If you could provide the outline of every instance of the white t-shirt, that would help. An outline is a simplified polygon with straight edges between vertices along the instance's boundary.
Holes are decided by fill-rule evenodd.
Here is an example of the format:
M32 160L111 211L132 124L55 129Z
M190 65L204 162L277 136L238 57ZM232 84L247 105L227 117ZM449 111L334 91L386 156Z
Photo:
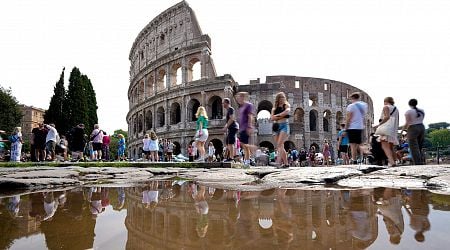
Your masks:
M361 101L358 101L348 105L346 111L352 113L352 118L348 126L348 129L360 129L360 130L364 129L364 118L368 108L366 103Z
M94 129L91 134L91 137L95 136L93 140L94 143L102 143L103 141L103 132L98 129Z
M145 138L144 140L143 138L143 150L146 151L150 151L150 147L151 141L149 138Z
M420 109L417 109L423 113L420 113L416 111L415 109L411 108L405 112L405 117L409 117L409 121L410 121L408 125L412 125L423 124L424 117L425 115L424 110ZM420 115L418 118L417 115L419 113Z
M46 143L50 141L58 142L57 141L57 131L54 127L47 125L46 124L46 128L49 130L46 137Z

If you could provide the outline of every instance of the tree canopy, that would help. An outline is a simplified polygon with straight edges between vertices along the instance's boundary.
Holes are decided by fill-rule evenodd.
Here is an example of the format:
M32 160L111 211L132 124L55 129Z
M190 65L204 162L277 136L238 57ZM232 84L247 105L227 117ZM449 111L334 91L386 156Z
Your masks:
M6 89L1 86L0 87L0 130L4 130L8 133L11 133L15 127L19 126L23 115L17 100L12 94L10 89Z
M438 129L431 132L430 132L429 136L431 141L433 145L433 147L438 147L436 146L442 147L446 147L450 146L450 130L446 129Z

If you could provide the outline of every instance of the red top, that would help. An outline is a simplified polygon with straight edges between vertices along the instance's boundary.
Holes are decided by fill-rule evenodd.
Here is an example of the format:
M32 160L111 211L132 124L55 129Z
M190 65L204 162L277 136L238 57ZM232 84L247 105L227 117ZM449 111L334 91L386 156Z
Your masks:
M103 145L109 145L110 143L110 137L111 136L107 135L103 137Z

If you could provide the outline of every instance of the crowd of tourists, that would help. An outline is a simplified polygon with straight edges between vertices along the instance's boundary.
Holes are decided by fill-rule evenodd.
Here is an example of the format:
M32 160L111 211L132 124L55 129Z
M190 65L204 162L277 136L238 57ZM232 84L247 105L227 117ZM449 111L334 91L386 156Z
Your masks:
M373 164L386 164L390 167L408 161L416 165L426 164L423 152L425 129L423 122L425 114L424 110L417 107L417 99L412 99L408 102L410 109L405 112L405 123L402 128L402 133L398 133L399 123L399 112L392 97L386 97L378 125L372 125L373 130L368 142L363 142L363 133L368 124L364 118L367 112L368 105L361 100L358 92L351 94L349 98L350 103L346 109L346 120L341 125L337 135L337 159L331 142L325 139L321 146L314 143L307 148L284 148L290 134L289 120L291 107L284 92L280 92L276 95L270 117L272 122L273 138L276 146L271 150L264 148L258 149L252 141L255 119L255 110L253 104L248 101L249 94L245 92L239 92L235 97L239 107L237 113L232 106L230 98L224 98L222 105L226 111L225 124L223 128L225 147L219 151L211 141L206 145L209 136L208 127L209 122L207 112L204 106L199 106L196 115L196 127L194 139L186 148L187 156L174 153L182 151L171 140L159 138L153 130L143 138L142 159L146 161L156 162L161 161L184 161L209 162L218 161L243 163L245 167L256 164L257 158L266 157L267 163L282 168L287 168L291 166L329 166L333 164L357 164L368 160ZM96 124L88 135L83 124L79 124L71 129L68 134L60 136L54 124L41 124L32 130L31 142L31 161L74 161L83 160L96 161L127 160L126 153L126 141L122 134L115 135L118 139L117 155L111 156L109 148L111 140L110 136ZM7 140L0 137L0 156L4 157L7 153L11 161L20 161L25 159L22 150L23 139L20 127L16 127ZM7 141L11 143L10 151L6 153L4 145ZM4 135L4 131L0 131L0 135Z

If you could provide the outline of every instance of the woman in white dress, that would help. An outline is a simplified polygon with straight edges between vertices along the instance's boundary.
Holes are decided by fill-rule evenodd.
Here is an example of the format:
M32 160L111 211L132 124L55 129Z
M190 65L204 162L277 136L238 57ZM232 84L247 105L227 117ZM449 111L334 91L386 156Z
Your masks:
M388 167L395 166L395 157L396 155L394 151L394 146L399 144L397 132L399 125L399 113L398 109L394 105L394 99L391 97L386 97L384 100L384 106L382 111L382 115L380 123L374 128L377 128L382 125L389 122L391 126L387 127L389 128L386 134L377 134L377 132L374 134L379 135L378 141L380 141L383 149L388 159Z

